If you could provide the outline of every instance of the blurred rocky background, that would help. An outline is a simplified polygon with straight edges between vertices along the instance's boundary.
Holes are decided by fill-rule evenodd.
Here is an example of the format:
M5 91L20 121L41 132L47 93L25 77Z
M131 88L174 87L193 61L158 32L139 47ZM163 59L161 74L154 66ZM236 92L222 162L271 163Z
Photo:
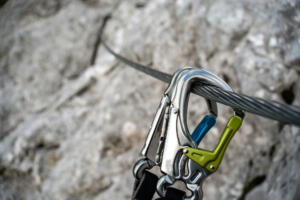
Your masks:
M206 69L217 74L230 84L236 92L300 106L300 2L296 0L151 0L2 0L0 4L0 126L0 200L85 200L123 200L130 199L134 179L131 172L156 111L166 84L126 67L107 52L99 40L99 35L103 30L105 41L118 52L130 59L171 74L178 68L185 65ZM300 187L300 139L299 128L248 114L241 129L231 142L219 170L204 183L204 200L256 200L298 200ZM229 108L222 106L217 126L213 128L202 143L204 148L212 148L216 143L225 124L231 113ZM201 97L193 96L190 101L189 111L190 127L194 127L206 111Z

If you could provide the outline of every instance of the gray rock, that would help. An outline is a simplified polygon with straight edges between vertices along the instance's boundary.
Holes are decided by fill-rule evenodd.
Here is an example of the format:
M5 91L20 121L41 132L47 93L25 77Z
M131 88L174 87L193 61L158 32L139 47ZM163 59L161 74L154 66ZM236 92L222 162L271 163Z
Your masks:
M102 199L130 199L134 179L131 170L140 150L166 85L143 74L126 67L107 52L101 44L97 45L98 34L104 18L108 13L113 16L107 21L104 31L104 38L115 50L128 58L168 73L172 73L181 66L187 65L206 69L222 77L238 92L249 95L296 105L300 105L299 61L299 3L295 0L270 0L182 1L146 1L66 0L62 1L52 0L37 1L9 0L0 7L0 36L2 40L0 46L0 153L0 199L59 199ZM299 185L299 127L283 125L277 122L247 113L243 126L231 142L219 170L204 183L204 199L275 199L297 200ZM221 131L232 112L229 108L220 105L220 114L217 124L204 139L199 147L211 149L217 144ZM192 95L189 104L189 125L191 131L207 111L202 98Z

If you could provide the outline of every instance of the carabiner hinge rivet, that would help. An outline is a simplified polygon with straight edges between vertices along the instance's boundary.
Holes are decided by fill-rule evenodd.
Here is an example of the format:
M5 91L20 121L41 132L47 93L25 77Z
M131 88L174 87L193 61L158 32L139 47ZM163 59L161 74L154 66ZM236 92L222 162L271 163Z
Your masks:
M158 163L160 162L160 155L156 155L155 158L155 162Z
M177 114L178 113L178 109L176 107L173 111L174 114Z

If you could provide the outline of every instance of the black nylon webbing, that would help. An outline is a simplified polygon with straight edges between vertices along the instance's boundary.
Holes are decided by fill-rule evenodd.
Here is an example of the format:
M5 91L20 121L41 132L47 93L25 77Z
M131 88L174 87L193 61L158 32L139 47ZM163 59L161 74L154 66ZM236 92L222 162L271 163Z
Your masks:
M139 181L138 178L135 182L134 187L132 198L132 200L152 200L152 198L154 194L156 189L156 185L158 180L158 177L150 172L146 170L145 170L143 175Z
M152 200L153 197L155 193L156 187L156 185L158 181L158 177L154 174L146 170L145 170L143 175L140 180L136 179L134 186L132 198L132 200ZM158 198L155 200L183 200L185 196L185 192L177 189L176 188L169 187L166 191L166 195L167 196Z
M166 195L166 197L162 197L155 200L183 200L185 196L185 192L171 187L169 188L167 188Z

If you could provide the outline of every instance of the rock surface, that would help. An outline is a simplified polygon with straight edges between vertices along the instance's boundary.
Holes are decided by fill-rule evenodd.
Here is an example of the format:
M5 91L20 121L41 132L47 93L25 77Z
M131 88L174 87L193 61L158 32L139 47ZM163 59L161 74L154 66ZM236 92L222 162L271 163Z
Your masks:
M97 200L130 199L134 179L131 170L140 150L166 85L143 74L126 67L107 52L97 40L105 16L112 14L104 29L105 39L115 50L128 58L170 74L183 65L203 68L217 74L229 83L236 92L300 106L300 3L296 0L218 0L210 1L176 0L131 1L93 0L7 0L0 4L0 101L0 199L6 200L17 199L33 200L37 199L54 200L92 199ZM293 126L284 126L274 121L248 114L242 127L231 143L218 172L209 178L204 185L205 200L224 199L250 200L254 199L291 200L299 199L300 177L300 128ZM201 145L206 148L212 148L231 113L229 108L220 107L221 111L217 124L206 137ZM200 98L192 95L189 108L190 126L194 127L207 109L199 104Z

